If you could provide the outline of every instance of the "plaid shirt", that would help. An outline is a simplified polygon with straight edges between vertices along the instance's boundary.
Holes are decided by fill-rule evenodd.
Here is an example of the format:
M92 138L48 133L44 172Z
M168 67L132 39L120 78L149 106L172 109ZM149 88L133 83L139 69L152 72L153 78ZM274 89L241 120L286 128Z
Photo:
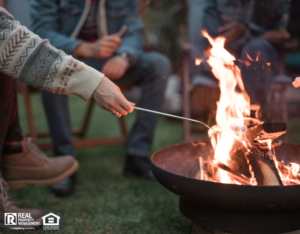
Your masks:
M97 40L98 39L97 30L97 17L99 6L99 0L92 0L91 3L90 10L86 20L78 36L78 38L83 40L86 41L93 42Z

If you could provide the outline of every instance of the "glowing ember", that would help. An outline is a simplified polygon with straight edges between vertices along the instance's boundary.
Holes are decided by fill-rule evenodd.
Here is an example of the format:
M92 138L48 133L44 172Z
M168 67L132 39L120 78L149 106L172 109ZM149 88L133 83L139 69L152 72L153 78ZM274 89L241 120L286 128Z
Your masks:
M197 58L195 60L195 65L198 66L203 62L203 59Z
M208 56L207 62L211 67L214 75L219 82L220 92L220 98L217 103L216 124L208 132L214 151L214 160L205 163L213 181L224 183L243 184L255 185L259 184L268 185L279 185L280 183L284 185L296 184L300 184L300 174L298 174L300 167L298 164L290 164L289 168L276 160L275 152L272 148L272 139L256 139L257 144L266 148L261 149L254 147L247 136L248 127L246 127L249 122L250 110L250 99L245 89L242 79L240 69L235 63L235 57L228 52L224 47L226 38L220 36L214 39L209 36L207 32L203 29L202 35L207 38L212 47L204 53ZM244 174L236 171L229 166L236 163L230 156L238 150L246 155L251 155L251 157L244 156L245 163L248 167L248 172ZM248 67L253 62L258 62L261 57L259 52L254 60L247 54L249 61L241 61ZM263 178L259 180L253 171L252 165L257 165L258 170L262 170ZM196 59L194 64L200 65L203 59ZM220 129L223 131L216 131L213 129ZM260 124L263 123L258 120L255 120ZM270 67L270 62L265 64ZM244 175L248 173L248 177Z

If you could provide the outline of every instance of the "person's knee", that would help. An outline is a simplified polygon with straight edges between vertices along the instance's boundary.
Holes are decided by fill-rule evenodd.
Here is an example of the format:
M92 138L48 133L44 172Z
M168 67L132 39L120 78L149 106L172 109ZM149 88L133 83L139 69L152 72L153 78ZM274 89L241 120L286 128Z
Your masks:
M255 59L258 53L260 53L261 56L259 57L267 59L271 57L276 56L277 54L276 50L272 44L267 41L263 39L255 39L246 44L246 45L243 52L245 51L249 54L252 59Z
M145 54L144 62L149 66L150 71L155 73L155 77L166 79L170 74L171 72L171 64L168 58L165 56L159 53L155 52L149 52Z

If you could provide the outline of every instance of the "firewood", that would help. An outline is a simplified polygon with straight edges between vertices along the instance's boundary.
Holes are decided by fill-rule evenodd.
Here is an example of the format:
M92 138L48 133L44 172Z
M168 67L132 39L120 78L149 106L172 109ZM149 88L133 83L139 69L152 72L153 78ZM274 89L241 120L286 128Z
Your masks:
M246 138L250 141L251 144L254 144L258 146L262 149L268 149L267 143L263 144L262 141L266 140L270 140L272 141L277 138L286 133L287 129L287 127L286 123L264 123L249 128L246 134Z
M253 177L256 179L257 185L283 185L271 153L270 151L266 150L262 150L259 148L254 146L251 151L247 154L246 155L246 159L247 157L250 167L251 165L250 170L253 174Z
M236 171L232 169L228 166L220 162L215 161L211 161L209 162L205 162L205 165L207 176L213 180L211 181L218 181L217 174L217 173L219 169L229 172L230 176L236 181L242 184L247 185L251 185L251 178L248 178Z
M293 168L289 167L288 167L282 164L281 162L277 161L278 168L282 174L283 176L283 178L287 178L289 180L285 181L286 186L287 185L296 185L300 183L300 174L296 171L291 169Z

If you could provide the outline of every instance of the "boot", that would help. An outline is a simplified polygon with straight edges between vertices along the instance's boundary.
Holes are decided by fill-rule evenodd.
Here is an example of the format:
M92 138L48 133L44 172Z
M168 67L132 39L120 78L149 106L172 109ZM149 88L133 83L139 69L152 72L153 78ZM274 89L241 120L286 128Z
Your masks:
M23 227L31 228L35 228L41 225L42 223L42 214L39 210L31 209L24 209L18 208L10 198L9 198L6 190L8 190L8 185L4 180L3 178L0 178L0 224L2 228L8 228L13 226L5 226L4 223L4 217L5 217L4 213L16 213L18 216L18 213L30 213L30 215L34 220L34 222L40 223L40 225L26 226Z
M21 146L21 152L17 152L10 154L6 154L4 149L3 166L3 176L11 188L14 189L24 188L27 184L50 185L57 183L67 178L76 172L78 168L78 162L71 156L64 156L52 158L48 158L32 141L29 137L24 137L22 141L20 142Z

